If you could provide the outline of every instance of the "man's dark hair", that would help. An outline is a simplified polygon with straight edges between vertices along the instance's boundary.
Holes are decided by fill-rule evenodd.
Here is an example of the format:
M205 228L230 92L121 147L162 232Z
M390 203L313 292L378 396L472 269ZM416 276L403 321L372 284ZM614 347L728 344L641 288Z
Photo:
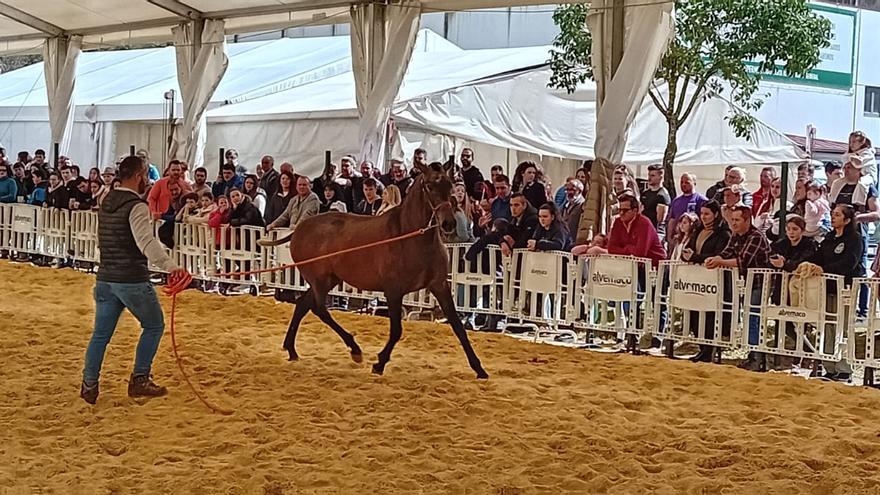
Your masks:
M201 197L206 197L210 200L213 201L214 199L212 192L208 191L206 191L201 194Z
M824 168L826 175L838 170L842 169L843 167L842 163L838 161L826 161L824 164Z
M194 174L201 172L206 174L207 177L207 169L204 167L199 167L195 169Z
M491 167L490 171L503 171L503 167L500 165L496 164Z
M363 182L363 187L369 187L376 188L377 186L377 182L374 178L370 177L367 177Z
M32 171L31 174L32 176L39 177L41 181L42 180L47 180L47 175L45 171L41 169L37 169Z
M519 192L518 192L511 195L511 201L516 198L523 198L523 199L526 203L528 206L528 200L523 193Z
M656 171L664 171L664 168L662 164L653 164L647 167L649 172Z
M493 182L503 182L507 184L508 185L510 185L510 179L504 174L499 174L494 178Z
M199 198L197 194L193 192L189 192L182 196L181 200L184 202L191 199L196 202L198 202Z
M421 148L417 148L414 152L414 155L420 154L424 154L427 155L427 151L425 149Z
M229 163L225 163L220 167L221 173L225 171L232 171L234 174L236 169L235 165Z
M628 190L626 190L619 195L618 196L618 203L627 202L632 209L638 209L640 206L640 202L634 193Z
M117 178L121 181L126 181L139 175L143 175L146 171L146 166L144 162L140 157L134 156L128 156L123 159L119 165L117 171Z
M24 167L24 166L21 162L17 162L13 165L13 169L23 169Z
M46 154L45 150L41 149L37 149L34 153L35 157L37 155L42 155L45 159Z
M751 208L742 204L738 204L730 208L731 214L735 212L739 212L743 214L744 219L750 220L752 216L752 212Z

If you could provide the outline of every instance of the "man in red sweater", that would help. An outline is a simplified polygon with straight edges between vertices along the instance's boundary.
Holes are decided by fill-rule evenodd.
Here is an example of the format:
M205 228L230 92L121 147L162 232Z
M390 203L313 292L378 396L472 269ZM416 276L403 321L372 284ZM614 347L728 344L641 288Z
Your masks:
M169 184L173 182L179 184L182 194L192 192L192 188L185 180L182 175L182 169L180 160L172 160L169 165L167 175L156 182L150 190L147 198L149 210L153 218L158 219L167 213L173 201L173 199Z
M608 253L618 255L630 255L635 257L651 259L654 266L660 261L666 259L666 252L652 223L647 217L641 214L641 205L638 199L631 192L624 192L618 198L618 217L614 222L610 232L607 245Z

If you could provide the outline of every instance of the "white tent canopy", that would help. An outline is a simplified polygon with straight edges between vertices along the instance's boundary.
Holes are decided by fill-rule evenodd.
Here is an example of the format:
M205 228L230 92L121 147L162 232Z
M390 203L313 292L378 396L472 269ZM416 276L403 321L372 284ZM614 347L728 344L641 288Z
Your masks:
M545 156L582 159L595 159L593 147L596 137L596 86L591 82L581 85L574 94L548 88L550 71L545 67L472 83L399 102L393 112L395 122L402 128L417 129ZM738 138L726 120L734 108L730 102L720 97L701 98L692 115L679 131L676 163L683 166L742 164L767 164L801 160L801 149L782 133L759 121L750 139ZM632 165L660 163L666 146L667 126L664 118L649 99L645 98L629 132L629 138L623 160Z

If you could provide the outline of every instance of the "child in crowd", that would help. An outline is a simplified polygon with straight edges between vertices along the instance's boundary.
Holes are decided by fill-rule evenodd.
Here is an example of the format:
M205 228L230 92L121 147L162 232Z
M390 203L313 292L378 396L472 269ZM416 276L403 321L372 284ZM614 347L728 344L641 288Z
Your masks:
M806 192L806 201L804 206L805 212L804 218L806 225L804 235L813 238L821 236L830 231L830 213L831 209L825 194L825 189L823 185L816 183L810 183Z
M606 236L602 234L596 234L589 243L576 246L570 251L574 256L588 255L607 254L606 244L607 240Z

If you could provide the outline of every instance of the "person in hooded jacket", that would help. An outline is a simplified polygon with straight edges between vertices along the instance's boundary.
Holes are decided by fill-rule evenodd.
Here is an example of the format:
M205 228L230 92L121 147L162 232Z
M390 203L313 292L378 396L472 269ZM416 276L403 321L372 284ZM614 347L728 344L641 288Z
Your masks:
M229 223L232 227L247 226L256 226L263 227L264 224L262 216L256 206L250 201L250 197L245 194L239 189L233 188L230 193L230 200L232 204L232 209L230 214Z
M527 249L533 251L568 251L570 242L566 226L561 220L558 209L554 203L547 202L539 208L537 218L538 216L539 226L535 228L532 238L527 241Z

